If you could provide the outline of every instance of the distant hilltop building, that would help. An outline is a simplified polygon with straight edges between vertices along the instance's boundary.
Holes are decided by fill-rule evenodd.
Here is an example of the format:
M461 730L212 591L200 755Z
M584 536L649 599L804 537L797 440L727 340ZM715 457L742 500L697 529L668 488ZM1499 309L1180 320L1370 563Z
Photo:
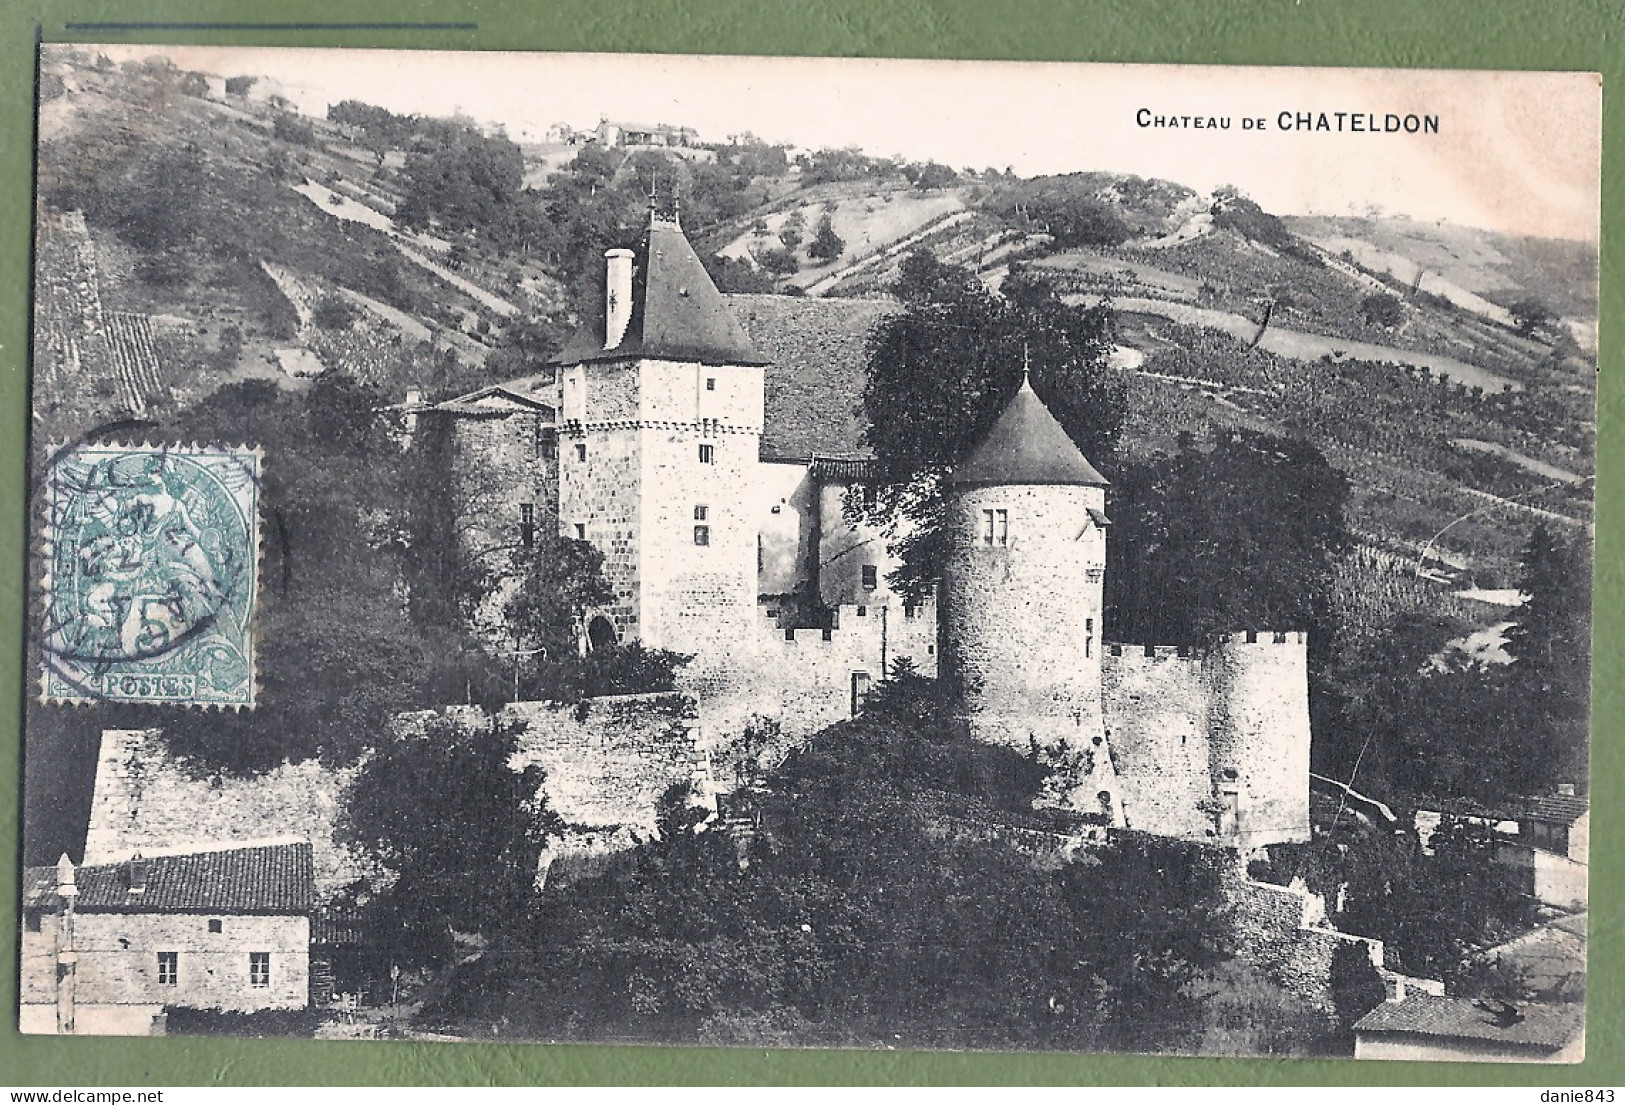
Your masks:
M606 148L623 147L692 147L699 144L699 135L695 128L665 124L651 124L613 121L602 117L593 134L594 139Z
M1049 754L1067 766L1069 805L1113 826L1247 847L1308 839L1309 725L1305 634L1301 632L1239 632L1200 650L1103 641L1103 583L1108 535L1105 483L1026 382L953 477L957 541L937 601L907 604L886 582L895 565L884 533L848 518L843 506L874 478L854 411L863 383L864 333L892 307L883 302L720 295L675 219L653 216L640 248L606 253L604 309L583 324L547 370L416 411L445 431L466 556L489 556L553 532L590 542L602 552L616 601L589 613L584 633L590 646L633 640L695 656L681 676L712 739L740 730L754 716L775 718L788 735L806 735L860 711L870 687L905 659L924 676L951 676L964 690L966 728L978 739Z

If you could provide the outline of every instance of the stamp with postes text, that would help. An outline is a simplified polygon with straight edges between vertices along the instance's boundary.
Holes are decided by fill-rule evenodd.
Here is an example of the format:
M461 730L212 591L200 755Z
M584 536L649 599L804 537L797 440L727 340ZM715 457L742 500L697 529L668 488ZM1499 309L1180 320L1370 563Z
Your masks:
M120 701L230 708L253 707L255 687L253 627L259 541L260 454L254 448L99 444L61 447L52 453L45 475L45 539L42 642L42 698L62 702Z

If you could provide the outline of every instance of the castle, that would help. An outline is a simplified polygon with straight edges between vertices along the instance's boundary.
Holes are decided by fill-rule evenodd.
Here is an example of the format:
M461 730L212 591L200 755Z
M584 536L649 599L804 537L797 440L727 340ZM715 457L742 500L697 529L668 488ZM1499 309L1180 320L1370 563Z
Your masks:
M1026 382L951 480L956 541L937 600L911 605L887 586L894 564L884 533L851 518L844 506L873 476L854 414L862 381L864 331L889 309L881 302L721 295L674 218L652 216L642 247L607 252L603 303L544 371L429 406L408 403L410 425L433 419L444 432L463 556L488 557L554 532L590 542L601 552L615 601L588 614L584 638L591 647L630 640L695 656L681 676L712 735L738 731L753 717L774 718L788 735L806 735L860 711L870 687L904 660L925 676L951 675L964 692L966 727L975 738L1042 752L1066 767L1067 804L1111 825L1246 848L1308 838L1309 725L1305 634L1246 631L1196 650L1103 641L1107 486Z

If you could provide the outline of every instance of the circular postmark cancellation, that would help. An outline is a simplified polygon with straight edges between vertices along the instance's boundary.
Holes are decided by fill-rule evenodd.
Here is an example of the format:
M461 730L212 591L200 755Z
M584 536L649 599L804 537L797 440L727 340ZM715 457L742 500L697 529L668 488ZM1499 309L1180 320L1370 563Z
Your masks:
M231 708L253 707L256 684L253 623L258 578L260 451L241 447L85 444L60 447L51 454L44 478L42 696L46 702L144 702Z

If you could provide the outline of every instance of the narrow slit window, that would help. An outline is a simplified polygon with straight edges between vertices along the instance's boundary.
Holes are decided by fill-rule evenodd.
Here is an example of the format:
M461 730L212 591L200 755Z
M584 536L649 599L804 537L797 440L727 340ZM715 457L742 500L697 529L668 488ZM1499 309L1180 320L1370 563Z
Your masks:
M700 444L698 448L699 462L705 464L711 464L715 463L715 446L711 444Z
M574 527L575 531L575 538L578 540L586 540L586 525L583 523L576 523Z
M521 545L526 548L534 547L535 540L535 526L534 503L520 503L520 529Z
M695 505L694 510L693 517L695 521L704 521L708 520L708 505Z
M1009 526L1008 511L1004 509L998 509L994 511L997 532L996 537L996 543L1001 546L1008 545L1009 533Z
M983 544L991 546L994 542L995 526L994 513L993 509L984 509L982 513L983 517Z
M1086 620L1085 653L1086 658L1093 655L1092 651L1094 635L1094 622L1091 617Z
M576 443L575 447L576 453L577 462L584 462L587 458L587 447L585 443Z

